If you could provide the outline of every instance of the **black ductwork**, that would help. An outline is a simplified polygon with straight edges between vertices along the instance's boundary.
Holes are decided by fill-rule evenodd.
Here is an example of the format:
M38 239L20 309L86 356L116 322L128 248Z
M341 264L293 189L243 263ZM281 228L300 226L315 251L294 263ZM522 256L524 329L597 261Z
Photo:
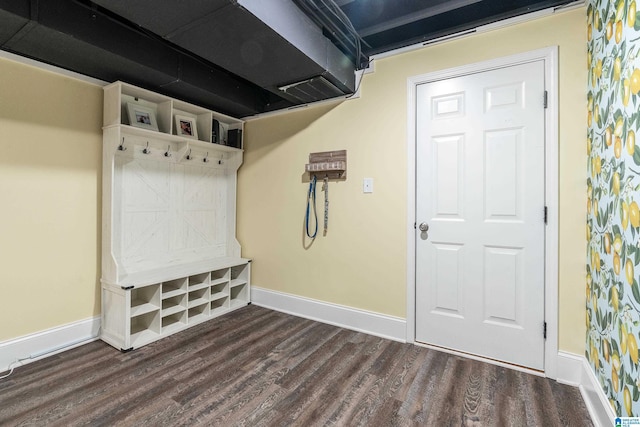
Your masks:
M352 60L343 53L322 33L322 29L304 13L290 0L215 0L186 2L178 0L167 0L160 2L152 0L93 0L99 5L155 34L163 39L229 71L295 104L310 102L353 93L355 68ZM309 94L303 99L279 88L295 86ZM307 90L303 87L310 82L314 85Z
M251 82L199 57L171 44L113 16L97 6L83 1L61 0L0 0L0 49L15 53L109 82L120 80L234 116L241 117L291 106L295 104Z
M237 117L242 117L353 93L354 89L354 65L291 0L194 0L187 2L180 0L94 0L0 0L0 48L109 82L120 80Z

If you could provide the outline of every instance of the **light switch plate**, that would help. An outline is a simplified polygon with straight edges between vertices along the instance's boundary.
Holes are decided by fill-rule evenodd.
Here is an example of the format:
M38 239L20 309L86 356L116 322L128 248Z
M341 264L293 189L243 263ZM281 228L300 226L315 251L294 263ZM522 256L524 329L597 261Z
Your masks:
M363 183L363 193L373 193L373 178L364 178Z

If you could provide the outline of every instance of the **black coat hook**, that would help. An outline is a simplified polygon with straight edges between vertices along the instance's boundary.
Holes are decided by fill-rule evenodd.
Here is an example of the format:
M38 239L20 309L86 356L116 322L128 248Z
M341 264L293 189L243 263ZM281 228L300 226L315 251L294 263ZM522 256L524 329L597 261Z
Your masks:
M149 147L149 143L147 140L147 143L146 148L141 151L145 154L149 154L151 153Z
M124 142L125 138L123 136L121 144L119 145L117 149L120 151L125 151L128 149L124 146Z
M170 151L171 147L172 146L168 145L167 150L164 154L165 157L171 157L171 153Z

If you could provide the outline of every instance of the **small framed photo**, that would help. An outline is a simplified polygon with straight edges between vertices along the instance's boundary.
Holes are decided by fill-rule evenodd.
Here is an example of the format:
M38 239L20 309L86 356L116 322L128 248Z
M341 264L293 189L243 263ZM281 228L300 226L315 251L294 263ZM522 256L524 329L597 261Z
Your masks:
M158 127L155 113L153 109L134 103L127 103L127 109L129 120L130 125L151 130L158 131Z
M194 139L198 139L197 130L196 119L192 117L185 116L179 115L175 115L176 133L179 136L181 136Z

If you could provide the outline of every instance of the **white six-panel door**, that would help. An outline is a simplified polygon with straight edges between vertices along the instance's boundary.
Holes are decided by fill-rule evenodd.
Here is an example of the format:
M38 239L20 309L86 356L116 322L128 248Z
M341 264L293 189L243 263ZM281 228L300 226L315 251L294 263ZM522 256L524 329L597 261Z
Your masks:
M544 149L544 61L538 61L419 85L416 100L416 219L425 231L416 230L416 341L448 348L540 370L544 369Z

